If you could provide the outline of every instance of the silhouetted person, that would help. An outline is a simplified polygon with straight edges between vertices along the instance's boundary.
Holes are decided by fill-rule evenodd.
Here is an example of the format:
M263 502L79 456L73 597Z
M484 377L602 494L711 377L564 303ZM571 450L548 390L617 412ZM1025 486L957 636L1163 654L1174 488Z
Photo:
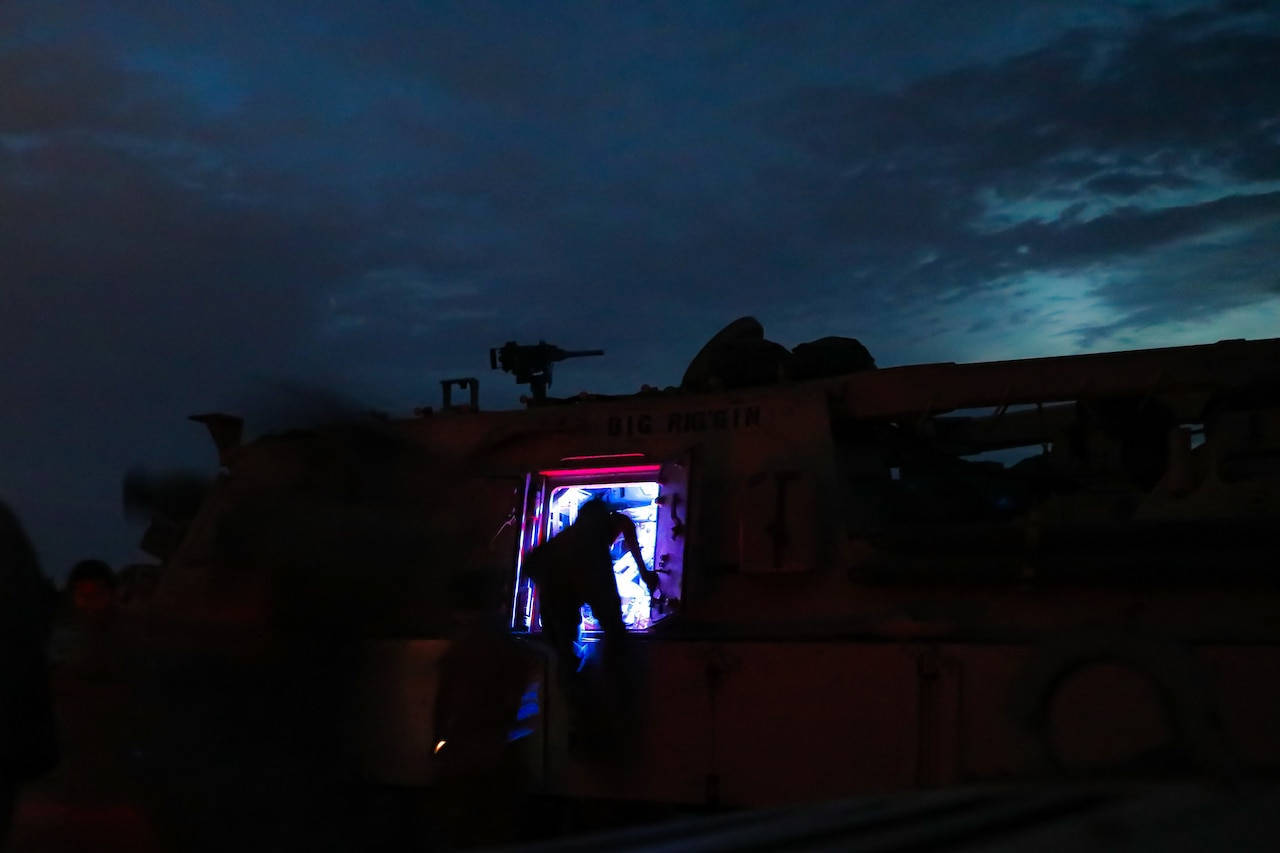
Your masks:
M51 628L49 595L39 567L37 556L16 515L0 502L0 848L7 846L21 786L45 773L57 763L57 744L48 675L47 650Z
M542 633L556 655L565 677L577 670L579 663L576 647L580 632L582 604L588 605L605 636L605 654L615 654L626 641L626 629L621 615L622 605L614 573L611 547L619 537L623 538L646 584L651 591L658 588L657 574L647 567L642 557L635 525L625 514L611 510L604 500L594 499L582 505L574 523L550 540L531 551L526 560L526 573L538 588Z
M123 794L125 778L127 683L120 625L116 619L116 578L110 566L101 560L88 559L77 562L68 574L54 636L53 690L61 724L63 764L57 775L62 795L84 802L96 802Z
M508 622L507 599L491 588L497 586L473 571L455 578L450 585L455 621L449 650L441 661L439 686L435 707L436 743L448 743L448 749L440 752L442 756L465 755L467 764L488 763L503 749L515 727L521 699L532 678L532 659L527 649L512 636Z
M437 813L436 824L448 847L513 843L520 829L518 823L528 782L524 735L532 732L538 710L534 658L528 647L512 636L509 624L509 599L497 583L476 571L467 571L454 578L449 586L455 621L449 649L441 660L434 714L435 765L438 783L432 791Z

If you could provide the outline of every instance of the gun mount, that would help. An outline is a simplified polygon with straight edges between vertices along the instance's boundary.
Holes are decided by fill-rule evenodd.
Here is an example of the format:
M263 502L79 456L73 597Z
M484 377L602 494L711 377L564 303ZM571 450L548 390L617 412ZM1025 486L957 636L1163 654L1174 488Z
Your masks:
M537 345L521 345L509 340L501 348L490 348L490 359L491 369L500 369L515 376L517 384L527 384L531 387L534 403L545 402L547 389L552 383L552 364L567 359L605 355L603 350L568 351L541 340Z

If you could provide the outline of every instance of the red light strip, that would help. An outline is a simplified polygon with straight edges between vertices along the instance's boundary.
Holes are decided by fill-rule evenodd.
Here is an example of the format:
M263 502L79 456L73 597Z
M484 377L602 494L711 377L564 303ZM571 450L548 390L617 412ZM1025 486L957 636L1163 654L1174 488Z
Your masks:
M661 469L661 465L646 465L642 466L626 466L582 468L559 469L539 471L539 476L552 477L566 477L585 478L605 476L627 475L658 474Z

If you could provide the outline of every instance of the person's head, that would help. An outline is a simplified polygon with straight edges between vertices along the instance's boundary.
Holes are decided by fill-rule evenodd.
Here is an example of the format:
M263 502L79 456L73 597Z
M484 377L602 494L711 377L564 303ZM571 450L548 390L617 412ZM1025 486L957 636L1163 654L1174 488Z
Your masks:
M582 504L578 509L577 518L579 522L593 523L605 520L612 514L613 510L609 503L603 497L596 497Z
M77 612L87 615L99 615L108 611L114 606L115 600L116 582L115 577L109 565L103 561L90 559L78 562L73 568L67 580L67 589L70 594L73 606Z

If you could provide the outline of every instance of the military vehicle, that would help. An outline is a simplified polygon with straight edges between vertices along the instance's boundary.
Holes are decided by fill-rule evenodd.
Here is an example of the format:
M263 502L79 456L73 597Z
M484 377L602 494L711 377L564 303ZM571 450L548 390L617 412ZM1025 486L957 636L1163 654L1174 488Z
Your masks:
M402 419L372 417L243 442L238 417L197 415L216 440L221 473L193 519L154 527L147 540L164 562L137 603L157 633L183 633L169 651L174 662L197 648L201 660L296 660L305 644L347 649L304 665L312 712L336 694L332 728L357 777L381 786L431 786L443 761L431 714L451 626L446 580L459 574L488 577L506 593L505 623L534 656L515 731L528 783L547 797L756 808L862 793L1095 774L1236 776L1280 770L1280 562L1280 339L996 362L879 368L856 340L832 337L787 350L748 317L724 329L694 360L680 386L621 396L548 397L552 362L597 353L507 343L490 360L534 390L521 410L483 410L476 377L443 382L443 404ZM626 556L614 568L637 658L626 747L612 762L579 747L583 724L539 644L538 588L524 575L525 555L572 522L585 501L602 496L636 523L645 560L662 578L652 596ZM263 632L286 637L284 658L261 653ZM582 628L589 648L597 627L587 611Z

